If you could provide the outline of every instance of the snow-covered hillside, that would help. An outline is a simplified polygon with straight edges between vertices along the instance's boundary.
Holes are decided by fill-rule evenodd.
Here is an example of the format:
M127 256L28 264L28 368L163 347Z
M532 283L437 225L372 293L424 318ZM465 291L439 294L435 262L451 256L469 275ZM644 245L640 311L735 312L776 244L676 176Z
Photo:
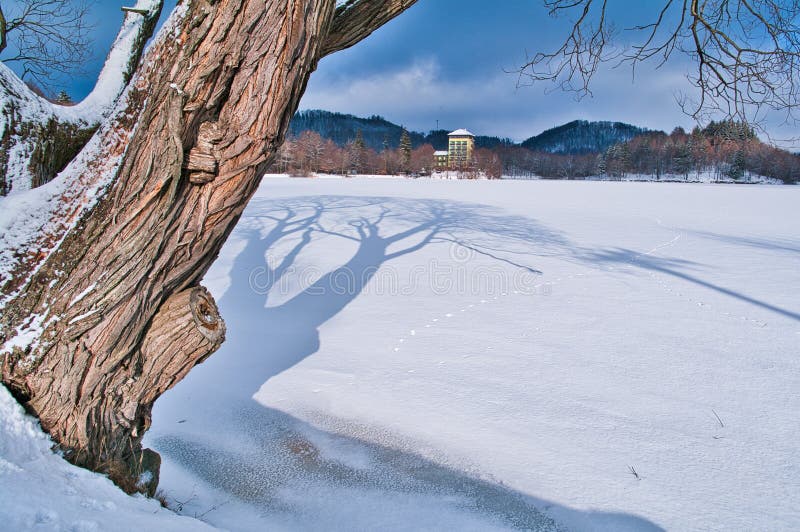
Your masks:
M800 358L800 189L792 187L631 183L318 179L266 179L205 280L217 299L230 331L223 348L158 401L146 443L163 454L162 487L173 507L220 527L237 530L489 529L670 530L784 530L800 528L800 425Z

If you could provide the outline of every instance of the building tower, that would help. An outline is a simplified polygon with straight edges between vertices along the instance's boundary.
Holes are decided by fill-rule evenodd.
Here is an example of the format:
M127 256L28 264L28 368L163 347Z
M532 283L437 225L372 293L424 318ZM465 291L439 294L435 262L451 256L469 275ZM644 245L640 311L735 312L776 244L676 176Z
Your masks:
M448 134L449 141L448 146L448 163L451 168L458 168L467 166L471 162L474 149L474 135L469 131L465 129L459 129Z

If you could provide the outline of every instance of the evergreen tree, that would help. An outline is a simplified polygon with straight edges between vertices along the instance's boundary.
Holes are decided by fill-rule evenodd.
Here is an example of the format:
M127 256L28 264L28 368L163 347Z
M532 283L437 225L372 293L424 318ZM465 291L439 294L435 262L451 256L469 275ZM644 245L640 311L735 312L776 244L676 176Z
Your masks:
M399 148L401 153L402 159L402 169L404 173L409 173L410 169L410 161L411 157L412 145L410 137L407 130L403 129L400 140Z
M605 156L608 176L617 178L624 176L627 166L629 160L630 152L626 144L622 143L623 144L616 144L608 148Z
M687 177L693 166L693 142L691 138L688 141L678 146L674 160L674 165L675 173L680 174Z
M362 129L357 130L355 141L354 139L350 146L350 161L352 170L357 173L361 171L364 163L365 149L365 143L363 137Z
M56 97L56 103L63 105L69 104L73 103L72 99L66 91L62 90L61 90Z
M739 180L743 178L746 164L745 161L745 155L744 150L740 148L734 154L730 167L728 171L728 176L735 180Z
M601 153L597 155L596 166L596 171L599 176L605 176L607 172L607 168L605 154Z
M631 155L629 145L626 143L622 143L620 146L619 157L620 167L622 178L628 172L630 164Z

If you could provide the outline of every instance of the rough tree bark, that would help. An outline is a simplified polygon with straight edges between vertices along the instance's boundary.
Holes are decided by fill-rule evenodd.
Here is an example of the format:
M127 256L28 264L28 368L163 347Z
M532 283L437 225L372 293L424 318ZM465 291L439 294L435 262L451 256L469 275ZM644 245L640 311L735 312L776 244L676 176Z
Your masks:
M119 32L112 46L94 89L84 100L75 105L60 105L47 100L34 92L4 65L0 62L0 195L6 195L12 191L22 191L39 186L53 179L87 143L103 118L109 114L137 68L147 41L152 35L163 6L163 0L138 0L133 11L126 12Z
M141 437L149 425L152 402L222 344L226 328L209 293L198 285L234 226L281 143L309 77L321 57L354 44L413 4L415 0L353 0L344 3L331 0L197 0L180 5L147 56L112 119L102 127L68 176L83 187L103 188L101 198L89 209L71 208L29 242L42 253L24 253L2 289L5 300L0 327L2 382L35 415L72 462L110 474L121 485L131 490L147 459L141 448Z

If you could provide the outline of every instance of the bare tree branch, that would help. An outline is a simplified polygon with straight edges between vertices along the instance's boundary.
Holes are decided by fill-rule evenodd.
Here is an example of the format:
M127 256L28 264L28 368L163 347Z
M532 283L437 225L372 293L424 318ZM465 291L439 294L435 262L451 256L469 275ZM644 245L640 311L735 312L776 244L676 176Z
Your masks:
M607 0L544 0L552 16L575 13L575 21L564 43L555 51L537 54L518 70L521 82L550 81L562 89L575 92L579 98L591 93L589 84L601 64L615 58L635 69L643 63L654 59L659 67L670 59L676 51L688 55L697 67L686 76L698 92L695 98L684 96L679 100L682 110L700 122L714 116L760 125L766 112L777 111L784 113L786 123L797 123L798 97L800 93L800 2L794 0L663 0L652 21L625 29L631 37L628 48L617 47L612 38L617 35L609 21Z
M0 16L0 55L4 52L9 55L0 57L5 63L20 63L22 70L22 77L44 86L50 86L53 80L62 75L81 72L85 63L91 52L91 40L87 37L90 29L86 16L92 4L91 0L22 0L13 5L7 16Z

